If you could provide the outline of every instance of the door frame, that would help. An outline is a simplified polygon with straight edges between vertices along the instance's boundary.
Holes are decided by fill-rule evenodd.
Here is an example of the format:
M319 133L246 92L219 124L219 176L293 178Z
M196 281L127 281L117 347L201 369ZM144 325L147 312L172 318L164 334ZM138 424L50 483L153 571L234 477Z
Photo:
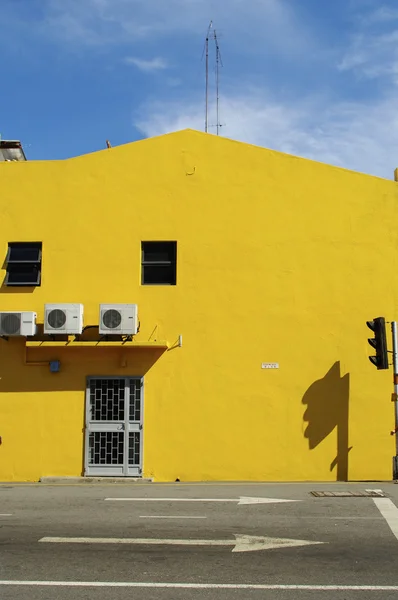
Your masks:
M83 472L85 477L124 477L141 478L143 473L143 453L144 431L144 375L90 375L86 377L85 400L85 406L84 413L85 417L84 426L84 438L83 442L84 448L84 468ZM108 474L102 474L88 473L89 469L89 445L88 441L89 435L88 423L91 422L90 415L90 382L96 379L115 379L127 381L132 379L141 381L141 397L139 429L140 435L140 457L139 474L128 474L129 465L128 464L128 439L129 429L124 428L124 458L123 473L119 474L110 473ZM129 402L129 398L125 398L125 402Z

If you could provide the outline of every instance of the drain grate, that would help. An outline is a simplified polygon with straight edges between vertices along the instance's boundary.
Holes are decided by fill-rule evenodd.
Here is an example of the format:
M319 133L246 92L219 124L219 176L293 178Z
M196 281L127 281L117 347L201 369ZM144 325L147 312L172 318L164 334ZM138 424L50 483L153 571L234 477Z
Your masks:
M318 497L386 497L386 494L382 490L376 489L375 490L355 491L312 491L310 492L313 496Z

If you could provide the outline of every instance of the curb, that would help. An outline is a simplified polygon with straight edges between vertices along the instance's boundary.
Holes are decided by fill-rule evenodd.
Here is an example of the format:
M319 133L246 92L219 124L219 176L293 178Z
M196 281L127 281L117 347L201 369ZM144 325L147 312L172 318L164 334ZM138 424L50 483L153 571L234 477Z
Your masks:
M39 479L39 483L48 484L108 484L118 484L122 483L125 484L129 484L152 483L153 480L149 478L111 477L42 477Z

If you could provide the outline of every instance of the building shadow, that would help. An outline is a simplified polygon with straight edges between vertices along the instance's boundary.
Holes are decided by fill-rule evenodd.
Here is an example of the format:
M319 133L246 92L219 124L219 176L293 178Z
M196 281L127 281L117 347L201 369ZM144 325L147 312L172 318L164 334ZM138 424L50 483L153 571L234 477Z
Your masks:
M336 481L348 481L348 457L350 449L349 444L349 373L341 377L340 372L340 364L338 360L326 374L326 375L312 384L304 394L302 402L306 407L303 417L304 422L308 423L303 435L308 439L309 450L316 448L335 428L337 431L337 453L330 465L330 472L337 468Z
M111 349L91 347L87 348L30 348L25 352L24 340L10 338L9 342L0 339L0 392L19 392L78 391L85 392L87 376L143 376L155 366L165 352L164 348L130 348L125 350L121 347ZM50 372L50 361L60 360L60 371L55 373Z

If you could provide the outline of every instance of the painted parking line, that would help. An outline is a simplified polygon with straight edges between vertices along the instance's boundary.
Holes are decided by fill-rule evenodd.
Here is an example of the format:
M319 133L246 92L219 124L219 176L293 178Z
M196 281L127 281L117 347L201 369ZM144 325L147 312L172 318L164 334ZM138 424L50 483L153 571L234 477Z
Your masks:
M270 590L303 591L307 590L312 591L367 591L371 592L398 591L398 585L320 585L316 584L312 585L290 584L249 584L211 583L150 582L109 582L87 581L34 581L12 580L0 580L0 586L24 586L47 587L75 587L96 588L100 587L109 588L164 588L205 589Z
M392 501L388 498L372 498L375 504L386 521L392 532L398 540L398 509Z

